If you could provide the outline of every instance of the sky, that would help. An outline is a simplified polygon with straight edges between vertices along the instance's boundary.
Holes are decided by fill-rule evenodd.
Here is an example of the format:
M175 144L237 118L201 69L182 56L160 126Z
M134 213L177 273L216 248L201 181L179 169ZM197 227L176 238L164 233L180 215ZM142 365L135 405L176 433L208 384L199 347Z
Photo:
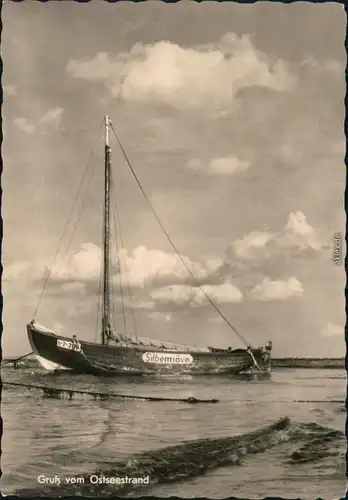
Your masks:
M297 3L290 5L261 2L249 5L216 2L167 4L155 1L142 3L5 3L2 12L3 92L3 219L4 223L2 292L4 297L3 348L5 357L30 352L24 325L32 319L42 288L45 269L53 269L35 319L58 333L94 341L100 335L96 327L101 251L101 214L103 182L103 117L107 112L150 201L178 249L202 287L229 320L254 347L273 340L275 356L344 356L344 267L333 263L334 233L344 233L345 143L344 130L345 14L341 4ZM131 175L116 143L112 141L113 171L123 239L121 250L111 249L126 270L133 299L127 301L127 328L132 331L130 307L133 303L138 334L179 343L240 347L244 345L220 318L185 269L156 222ZM86 165L88 174L58 256L53 260ZM114 266L115 318L122 330L118 269ZM85 200L77 229L73 231L81 200Z

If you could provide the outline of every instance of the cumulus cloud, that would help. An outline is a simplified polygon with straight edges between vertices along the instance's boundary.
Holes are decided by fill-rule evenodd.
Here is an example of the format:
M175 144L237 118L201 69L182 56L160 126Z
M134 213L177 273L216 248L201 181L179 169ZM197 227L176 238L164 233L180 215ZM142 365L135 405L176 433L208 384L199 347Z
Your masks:
M67 66L67 72L76 78L103 83L115 96L120 95L124 100L134 102L160 102L179 109L224 109L232 103L240 90L255 86L276 91L285 91L293 87L294 81L284 61L279 60L273 64L266 55L255 48L249 37L244 35L240 37L232 33L228 33L217 42L202 46L184 47L169 41L162 41L151 44L138 43L127 53L121 53L115 56L105 53L99 53L91 59L70 60Z
M221 175L233 175L233 174L246 171L250 166L250 162L242 160L235 156L229 156L227 157L213 158L209 163L205 163L198 159L193 159L189 161L187 165L190 169L214 175L214 174Z
M243 301L243 296L240 290L230 282L227 281L223 283L218 285L203 285L203 290L207 293L210 298L214 300L218 303L237 303Z
M309 248L316 250L322 249L323 245L318 236L316 231L308 222L305 215L299 211L294 213L290 213L283 233L278 239L278 245L286 247L296 247L302 250Z
M26 261L17 261L10 264L4 264L2 276L2 280L4 281L8 281L15 280L20 277L23 277L23 274L27 272L28 268L30 267L30 263Z
M39 122L42 126L44 130L46 127L53 128L58 128L61 122L64 110L60 107L56 107L47 111L40 119Z
M301 211L289 213L287 222L284 228L278 233L273 233L265 231L253 231L246 235L241 239L234 241L231 246L231 250L235 256L241 259L251 259L266 258L277 253L287 251L304 251L310 249L316 251L322 251L326 246L325 242L319 236L314 227L309 224L305 215Z
M16 86L11 84L7 84L9 85L2 85L3 93L9 96L14 96L17 94L18 90Z
M195 307L205 305L207 300L203 292L200 288L187 285L172 285L160 288L151 292L152 298L158 302L167 303L174 303L178 305ZM207 295L214 301L219 304L226 303L237 303L242 301L243 296L240 290L231 283L227 282L218 285L203 285L202 288Z
M345 62L341 61L330 59L324 61L320 61L314 57L310 57L303 60L301 64L303 68L309 68L314 69L319 73L317 74L329 73L342 78L344 74L345 70Z
M114 267L112 273L113 285L117 300L120 293L120 269L122 277L123 285L129 283L134 297L134 302L125 296L125 306L145 310L152 310L159 306L165 308L170 304L182 307L201 307L207 304L207 298L190 275L177 255L139 246L132 250L122 249L113 256ZM322 245L316 232L301 212L289 213L288 220L281 232L255 231L232 243L234 265L237 260L243 265L254 259L259 259L283 255L285 250L294 248L300 251L310 248L319 251ZM102 260L101 248L93 243L84 243L77 252L64 261L58 261L52 268L47 291L53 296L74 294L89 296L97 293ZM212 300L218 304L242 302L243 298L242 292L232 281L232 269L229 263L221 259L210 259L202 261L193 261L187 256L182 257L200 285ZM300 297L303 293L303 287L296 277L291 277L274 281L267 277L257 285L252 279L252 288L248 296L252 299L260 301L283 300L293 297ZM46 262L31 263L27 262L16 262L4 267L3 281L36 281L41 283L44 270L48 267ZM237 274L233 279L241 284Z
M151 300L137 300L136 302L126 299L124 302L126 306L133 307L131 308L145 310L153 309L155 306L155 302Z
M28 134L32 134L35 130L40 133L48 133L53 131L59 128L62 118L64 112L63 108L58 107L49 110L40 118L37 120L29 120L24 117L18 117L14 119L14 123L19 129Z
M60 260L52 267L52 279L56 279L59 281L89 281L97 279L100 275L102 252L100 247L90 242L82 244L79 251L68 259Z
M43 274L50 268L50 279L48 285L48 292L57 296L61 294L76 293L96 293L98 286L102 261L102 255L101 248L90 242L82 244L79 250L71 256L57 259L53 266L51 261L34 263L28 262L15 262L4 267L3 280L8 281L16 280L41 282ZM122 278L123 286L129 284L133 290L145 290L149 287L159 288L175 284L186 284L189 288L194 284L192 278L177 255L153 249L148 249L143 246L138 246L132 251L122 249L113 255L112 281L115 290L119 290L120 282L120 271ZM195 262L184 256L184 261L199 283L209 284L212 279L219 278L221 269L224 263L221 259L210 259L200 262ZM142 309L150 309L154 307L154 301L148 297L142 297L132 306Z
M133 286L143 287L151 283L160 284L164 282L186 282L189 278L189 274L178 256L174 254L168 253L158 250L148 249L143 246L139 246L131 252L123 249L119 252L119 257L122 264L127 271L129 281ZM205 279L216 271L223 263L221 260L217 259L206 260L204 263L191 261L187 256L183 256L186 265L193 273L198 280Z
M254 231L248 234L241 239L233 242L233 246L234 250L236 256L240 258L249 258L258 257L260 249L264 249L269 242L274 238L273 234L268 232Z
M177 255L157 250L148 249L142 245L130 252L122 248L118 255L124 275L132 288L144 289L151 286L155 288L148 297L133 304L136 308L145 309L151 309L155 306L155 302L200 305L204 304L206 300L203 292L193 284L190 276ZM59 264L52 269L52 279L62 283L69 284L70 288L64 288L65 292L72 290L83 292L83 283L95 282L99 279L101 262L101 248L91 243L85 243L77 253L64 265ZM212 299L219 303L239 302L243 299L241 293L235 286L228 282L217 285L208 284L209 278L220 269L223 263L220 259L210 259L202 263L191 261L188 257L184 257L186 264L200 283L204 283L203 288ZM113 279L118 283L117 272ZM126 298L126 305L131 305Z
M266 301L283 300L287 299L291 297L300 297L303 293L303 289L301 284L296 277L290 277L283 280L279 280L273 281L268 278L264 278L262 282L254 287L251 291L249 295L251 299L259 301Z
M37 282L42 279L46 269L48 262L42 261L17 261L10 263L4 263L3 268L2 281L9 284L20 283L24 285L28 282Z
M202 290L217 304L236 303L243 301L243 296L240 290L228 280L222 271L225 262L219 259L210 259L200 262L191 261L187 256L183 258L197 280L192 279L177 255L140 246L131 251L123 249L116 255L121 261L123 288L123 293L121 298L120 277L120 268L114 265L112 275L114 301L118 303L121 299L127 309L132 308L145 311L153 311L159 307L162 314L169 314L171 307L202 307L209 304ZM50 274L46 295L50 295L51 299L73 295L85 298L85 307L90 308L93 295L98 294L102 255L100 247L90 242L82 245L78 251L67 259L59 260L51 267ZM49 267L47 262L43 263L16 262L5 267L4 279L8 282L18 281L28 287L28 283L34 283L40 288L44 273ZM169 321L169 317L159 316L151 312L148 317ZM84 311L79 309L79 311L72 311L68 314L74 317ZM128 288L127 283L131 286L130 295ZM198 281L202 289L197 286Z
M27 119L24 117L18 117L14 119L14 123L19 129L28 134L30 134L34 132L36 128L36 126Z
M49 272L49 278L47 292L55 295L82 294L86 293L85 284L96 279L100 274L101 252L100 248L90 243L82 244L80 251L73 255L70 259L60 258L53 263L51 258L34 261L17 261L10 263L5 263L4 266L2 279L7 286L24 287L28 286L40 288Z
M83 283L75 282L71 283L63 283L61 288L61 292L63 293L84 294L86 290L85 291L85 287Z
M330 322L323 329L321 333L323 337L343 336L344 334L344 327L341 325L334 324Z
M172 321L173 315L170 313L166 313L155 311L150 313L149 313L148 317L156 321L163 321L168 322Z
M148 249L142 245L131 251L123 249L116 255L120 259L124 285L126 280L132 288L133 292L137 290L137 299L132 304L129 299L125 297L125 305L141 309L153 309L156 302L181 304L186 305L204 305L206 301L204 294L186 270L178 256L158 250ZM65 261L58 261L52 268L49 289L54 295L74 293L83 294L87 293L86 288L96 291L100 276L101 262L102 255L100 247L91 243L84 243L78 252ZM238 288L228 281L216 284L211 284L212 276L221 282L220 271L224 263L219 259L209 259L203 262L192 262L188 257L184 257L185 262L206 293L218 303L240 302L243 297ZM25 272L27 276L33 271L33 267L27 263L17 263L7 268L7 279L16 275L17 277ZM113 279L115 285L119 284L119 267L114 267ZM41 279L44 266L39 271L35 266L35 277Z

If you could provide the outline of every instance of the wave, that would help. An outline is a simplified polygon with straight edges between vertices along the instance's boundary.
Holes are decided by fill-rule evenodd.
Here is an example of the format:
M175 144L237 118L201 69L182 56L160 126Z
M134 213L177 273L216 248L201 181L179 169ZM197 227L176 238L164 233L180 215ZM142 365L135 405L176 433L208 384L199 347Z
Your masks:
M285 464L295 464L313 462L335 454L339 456L342 452L341 444L346 442L343 432L324 427L314 422L300 424L291 421L287 416L272 424L254 431L237 436L213 439L199 439L135 455L128 459L112 463L105 463L93 474L75 476L77 482L73 485L70 477L69 485L62 476L60 484L46 484L34 490L20 490L15 493L21 496L44 496L49 497L73 495L84 496L126 495L135 491L140 491L144 488L166 483L183 481L200 476L220 467L243 465L248 457L288 443L293 445L298 444L297 451L291 445L291 453L285 457ZM106 484L103 478L127 478L140 478L149 477L149 485L131 484ZM91 484L91 476L101 478L102 484Z

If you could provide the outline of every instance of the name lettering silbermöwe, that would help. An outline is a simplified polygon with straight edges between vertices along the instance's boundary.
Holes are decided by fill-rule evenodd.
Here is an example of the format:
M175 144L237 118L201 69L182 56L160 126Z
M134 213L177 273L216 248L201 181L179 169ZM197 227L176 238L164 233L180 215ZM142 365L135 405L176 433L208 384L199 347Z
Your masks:
M150 352L145 352L142 356L143 361L147 363L160 364L191 364L193 361L193 357L189 354L164 353Z

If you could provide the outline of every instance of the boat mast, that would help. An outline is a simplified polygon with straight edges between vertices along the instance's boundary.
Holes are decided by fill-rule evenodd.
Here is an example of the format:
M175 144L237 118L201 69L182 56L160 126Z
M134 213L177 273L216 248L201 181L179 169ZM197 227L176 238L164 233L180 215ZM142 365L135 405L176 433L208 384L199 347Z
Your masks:
M110 120L108 114L105 117L105 159L104 182L104 217L103 240L103 291L102 314L102 322L101 343L106 345L108 336L106 334L110 327L111 322L110 319L110 179L111 157L111 149L109 143L109 136Z

